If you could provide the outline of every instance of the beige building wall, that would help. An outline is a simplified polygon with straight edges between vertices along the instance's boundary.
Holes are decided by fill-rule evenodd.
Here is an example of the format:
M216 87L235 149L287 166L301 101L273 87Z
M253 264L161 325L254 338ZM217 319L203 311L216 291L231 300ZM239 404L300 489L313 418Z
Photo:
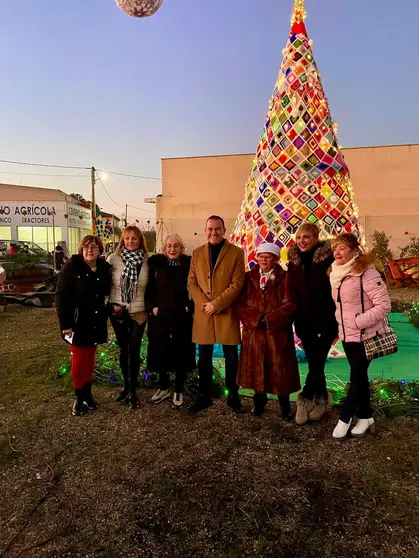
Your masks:
M187 158L162 159L162 195L157 198L156 216L158 237L160 242L167 232L177 232L184 238L188 252L205 241L204 228L206 219L211 213L219 214L225 218L228 233L230 233L240 208L244 192L244 186L251 168L254 154L244 154ZM359 207L361 223L364 227L368 239L374 229L383 230L392 237L391 246L397 251L398 246L404 246L409 241L406 233L419 235L419 177L417 171L417 162L419 158L419 145L394 146L344 149L345 159L350 169L355 193L355 201Z

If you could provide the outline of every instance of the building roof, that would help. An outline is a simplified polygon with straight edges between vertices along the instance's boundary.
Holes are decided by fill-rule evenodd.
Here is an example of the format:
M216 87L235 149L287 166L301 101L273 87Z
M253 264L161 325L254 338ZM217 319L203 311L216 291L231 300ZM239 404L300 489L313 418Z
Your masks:
M59 201L63 202L67 201L71 203L78 203L73 198L62 191L57 189L42 188L40 187L24 186L8 184L0 184L0 201L24 201L22 202L30 201Z
M167 161L187 159L219 158L232 157L255 156L255 151L250 153L227 153L223 154L201 155L190 156L170 157L164 157L160 159L163 161ZM346 147L342 147L343 152L351 150L378 149L406 148L407 147L419 147L419 144L414 143L412 144L396 144L382 145L368 146Z

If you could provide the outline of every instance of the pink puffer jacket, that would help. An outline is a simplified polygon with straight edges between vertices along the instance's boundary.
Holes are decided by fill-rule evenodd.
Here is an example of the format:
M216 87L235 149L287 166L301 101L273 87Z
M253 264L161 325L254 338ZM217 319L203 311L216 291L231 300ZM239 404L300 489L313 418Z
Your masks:
M385 320L391 309L391 303L386 284L374 266L368 256L360 256L351 272L342 281L340 289L332 289L332 295L336 305L336 317L339 327L339 336L342 341L351 342L357 342L374 337L378 333L382 334L391 330ZM362 312L361 297L361 275L362 281L364 304L364 312Z

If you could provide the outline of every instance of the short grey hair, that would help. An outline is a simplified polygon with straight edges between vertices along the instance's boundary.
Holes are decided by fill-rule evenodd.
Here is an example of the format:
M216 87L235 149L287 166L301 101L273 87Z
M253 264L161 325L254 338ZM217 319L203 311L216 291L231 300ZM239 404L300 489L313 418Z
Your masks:
M179 244L183 252L185 250L185 246L184 242L182 238L179 234L175 233L169 233L164 237L162 245L162 252L164 252L167 244L170 239L174 240L175 242Z

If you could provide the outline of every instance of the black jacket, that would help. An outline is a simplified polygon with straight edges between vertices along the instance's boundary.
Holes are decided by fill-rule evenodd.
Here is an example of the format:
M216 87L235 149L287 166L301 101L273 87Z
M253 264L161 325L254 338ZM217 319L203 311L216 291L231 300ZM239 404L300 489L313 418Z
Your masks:
M333 338L338 336L338 328L335 316L335 304L332 297L329 275L329 271L334 259L330 243L321 241L317 245L312 256L312 265L306 270L303 264L300 249L294 244L288 251L288 262L289 284L297 300L297 310L295 320L295 327L298 337L303 340L308 337L315 337L319 334Z
M195 369L195 346L192 342L193 304L189 297L187 283L191 260L190 256L181 255L179 267L169 267L167 256L159 254L148 258L149 276L145 294L145 305L149 315L148 328L148 345L147 368L153 372L182 370L189 371ZM159 310L157 317L151 312L156 306Z
M73 342L74 346L93 346L107 342L107 314L105 304L105 297L109 295L111 284L111 266L101 258L97 258L97 268L95 273L85 262L81 255L73 255L70 260L64 266L58 277L58 282L56 292L56 307L61 331L72 328L74 333Z

